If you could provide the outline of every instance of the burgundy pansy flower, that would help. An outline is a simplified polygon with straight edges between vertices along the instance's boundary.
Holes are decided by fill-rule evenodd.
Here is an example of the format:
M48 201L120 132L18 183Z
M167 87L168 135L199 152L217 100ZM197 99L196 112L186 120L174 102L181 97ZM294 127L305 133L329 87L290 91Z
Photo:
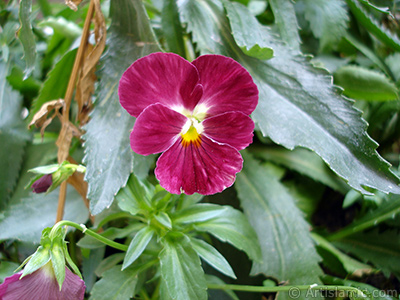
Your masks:
M67 268L66 269L65 279L63 283L61 292L50 262L34 272L21 278L22 272L17 273L11 276L6 278L4 282L0 285L0 300L83 300L85 291L85 283L78 275L74 274Z
M252 142L254 125L250 117L258 102L258 90L248 72L238 63L230 58L219 55L202 55L191 63L177 55L170 53L153 53L134 62L124 73L119 83L119 95L121 104L132 116L137 117L133 130L130 136L131 148L138 154L147 155L163 152L157 162L155 174L161 185L170 192L192 194L196 192L205 195L217 193L232 185L236 175L242 168L243 161L239 151L245 148Z

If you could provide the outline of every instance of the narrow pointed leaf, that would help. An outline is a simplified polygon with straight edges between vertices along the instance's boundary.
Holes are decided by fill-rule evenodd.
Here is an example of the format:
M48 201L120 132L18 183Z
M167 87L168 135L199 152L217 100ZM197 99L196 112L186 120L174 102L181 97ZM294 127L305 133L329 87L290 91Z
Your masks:
M108 36L108 51L103 61L104 65L99 86L97 105L91 116L91 120L85 128L85 161L87 168L85 179L88 183L88 197L90 201L91 213L95 215L110 206L118 190L125 185L130 174L133 170L133 159L129 142L129 135L135 121L120 105L117 93L118 82L123 72L137 59L152 52L160 51L151 28L148 17L141 1L137 0L124 0L119 2L111 1L111 17L112 23Z
M253 227L256 231L261 245L263 259L261 263L253 263L252 274L262 273L295 284L319 283L319 277L322 273L319 264L320 259L315 250L309 231L309 226L304 219L300 211L296 206L291 196L275 176L266 166L262 166L249 155L245 155L245 163L243 171L239 174L235 185L245 213Z
M190 223L203 222L221 216L223 216L225 212L229 209L227 206L222 206L214 204L199 203L201 204L196 204L189 207L183 210L177 212L174 216L173 220L177 223L181 223L185 224Z
M346 0L346 2L351 11L356 18L361 24L362 26L370 32L377 38L388 46L397 51L400 51L400 41L398 37L394 35L377 22L372 15L369 15L368 13L357 0Z
M198 255L208 263L216 269L222 273L234 279L236 279L234 272L229 264L225 258L213 247L209 244L199 239L191 238L191 245Z
M152 228L148 226L142 229L138 232L137 233L131 242L126 253L126 255L123 263L122 270L126 269L129 266L141 255L151 240L154 234L154 232Z

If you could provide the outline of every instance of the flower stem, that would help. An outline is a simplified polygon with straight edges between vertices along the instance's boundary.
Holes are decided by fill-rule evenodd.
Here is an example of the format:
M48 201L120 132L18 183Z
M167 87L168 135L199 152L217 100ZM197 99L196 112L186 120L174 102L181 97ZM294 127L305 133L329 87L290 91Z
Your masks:
M367 298L367 296L360 290L354 287L346 286L322 285L316 285L318 284L310 285L286 286L277 286L273 287L259 286L239 285L225 284L208 284L208 289L213 289L230 290L246 292L288 292L290 297L295 298L299 298L301 290L302 291L314 290L319 291L346 291L350 293L359 297Z
M94 230L87 229L85 225L80 225L71 221L64 220L55 224L52 229L49 235L50 238L54 238L54 237L57 233L58 229L63 226L70 226L82 231L83 233L88 235L109 246L122 251L127 251L128 247L129 246L119 243L115 242L104 237L93 231Z

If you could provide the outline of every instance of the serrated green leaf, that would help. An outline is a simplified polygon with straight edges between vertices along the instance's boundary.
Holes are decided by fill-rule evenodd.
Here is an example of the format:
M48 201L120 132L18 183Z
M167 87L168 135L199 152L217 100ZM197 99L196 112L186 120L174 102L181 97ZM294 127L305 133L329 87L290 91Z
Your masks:
M293 1L289 0L269 0L275 19L275 23L279 30L280 35L283 41L287 43L294 51L300 52L300 44L301 40L299 34L299 28L295 11Z
M238 46L241 48L244 53L250 56L263 60L269 59L273 57L273 49L269 47L268 43L261 37L261 31L253 30L261 25L253 17L249 18L249 15L242 12L246 8L242 5L232 2L224 1L224 5L227 11L227 14L231 22L232 33Z
M34 101L30 113L30 120L32 120L34 114L38 112L44 103L53 100L62 99L64 98L67 87L74 62L77 51L77 48L68 52L55 64L53 69L48 73L47 77L40 90L39 95Z
M253 154L258 157L286 167L292 170L294 170L328 186L337 191L345 193L349 190L348 186L330 170L328 166L314 153L306 149L297 148L291 151L283 148L272 147L264 148L259 148L251 149Z
M236 280L236 277L232 268L227 261L218 251L218 250L213 247L209 244L199 239L191 238L191 244L192 248L196 251L198 255L213 267L217 270L226 275Z
M151 240L154 234L154 230L151 227L147 226L143 228L142 228L135 236L131 242L126 253L123 264L122 269L123 270L125 269L133 263L143 252L144 251Z
M382 42L396 51L400 51L400 41L398 37L394 35L382 26L375 20L373 16L369 15L366 11L357 0L346 0L346 2L351 11L356 18L362 25L366 29Z
M330 78L324 71L313 68L305 58L293 55L293 51L284 46L265 30L262 35L271 45L274 50L275 57L267 61L261 61L244 55L240 49L236 47L230 32L229 24L222 7L216 1L206 0L201 1L185 0L180 8L182 18L188 23L188 30L200 31L202 34L193 34L194 39L202 53L212 50L219 54L230 55L242 64L251 74L259 90L259 103L252 115L264 136L268 136L275 142L289 149L300 146L313 150L338 174L347 181L355 189L365 194L372 194L364 187L371 187L387 192L400 193L399 180L389 169L390 165L377 154L376 149L377 145L366 133L366 123L361 117L361 113L352 107L352 103L339 95ZM206 26L200 27L200 22L205 20L213 23Z
M346 33L347 24L349 21L349 17L346 8L345 2L341 0L319 1L307 0L303 0L305 7L305 18L310 22L310 26L314 36L320 39L320 49L323 50L330 46L332 46L340 40Z
M45 196L31 193L27 197L15 199L13 198L8 207L0 213L0 240L15 239L37 243L40 239L43 228L53 226L57 211L59 188ZM88 218L88 211L80 196L72 187L68 187L64 218L80 224L86 222Z
M135 288L138 282L138 273L137 268L129 268L121 272L121 266L114 266L114 267L104 272L102 279L96 282L92 290L90 300L127 300L131 299L134 295Z
M31 13L32 9L32 0L21 0L19 7L19 17L21 26L20 27L18 35L24 49L24 58L26 63L25 74L25 78L27 78L33 70L34 68L36 56L36 47L35 38L32 29L30 18Z
M228 206L222 206L214 204L209 204L202 203L198 204L195 204L183 210L177 212L173 215L173 219L174 223L188 224L189 223L203 222L208 220L222 216L226 213L229 208Z
M358 66L352 65L348 65L340 68L335 72L334 79L336 84L344 88L344 94L354 99L357 99L371 101L375 101L398 100L398 90L394 83L389 80L384 74Z
M207 287L203 271L199 257L190 245L188 237L183 237L173 241L169 241L165 243L164 247L159 256L160 260L160 267L162 279L164 282L171 298L175 300L207 300Z
M119 80L123 72L137 59L143 56L160 50L155 38L142 2L138 0L122 0L117 3L111 0L111 14L112 24L108 34L108 51L104 58L104 68L102 69L96 106L91 116L91 120L85 127L86 133L83 138L85 139L85 154L84 161L88 167L84 178L88 183L88 197L90 201L91 214L96 215L111 205L115 195L121 187L125 185L130 174L133 170L133 160L129 140L129 133L132 128L134 120L121 106L118 99L117 90Z
M179 19L178 8L175 0L164 0L163 7L161 17L161 22L163 31L168 47L169 51L178 54L183 57L185 57L185 50L183 38L183 30Z
M373 231L362 233L357 233L334 242L334 245L343 250L349 252L357 257L362 261L371 263L384 272L388 278L392 272L396 277L400 278L400 235L394 230L390 231L380 232L377 229Z
M25 125L20 116L21 114L21 110L22 100L19 94L11 89L7 82L6 78L8 71L8 66L1 62L0 67L0 146L0 168L2 171L0 175L0 208L4 209L14 190L21 167L26 144L30 137Z
M261 245L263 262L253 264L252 274L264 273L284 281L288 280L292 284L320 283L319 277L322 273L318 264L320 259L315 250L309 231L309 226L305 221L299 209L295 206L294 201L284 187L267 167L260 166L252 157L244 154L245 163L242 172L238 174L235 186L245 214L256 231Z
M198 223L194 226L197 231L205 231L213 235L222 241L230 243L235 247L245 252L253 261L261 261L261 252L256 233L250 225L249 222L243 213L229 206L225 206L225 211L220 215L208 220Z

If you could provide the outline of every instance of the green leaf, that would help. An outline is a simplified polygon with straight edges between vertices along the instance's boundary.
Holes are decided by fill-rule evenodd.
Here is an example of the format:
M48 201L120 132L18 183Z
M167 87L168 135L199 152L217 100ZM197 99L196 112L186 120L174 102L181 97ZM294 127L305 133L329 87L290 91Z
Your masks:
M34 68L36 56L36 47L35 38L32 29L30 18L31 13L32 9L32 0L21 0L19 7L19 17L21 26L19 30L18 35L24 49L24 58L26 63L25 74L25 78L27 78L33 70Z
M39 246L35 253L32 256L26 265L25 264L24 270L21 276L25 276L30 274L34 272L45 265L50 261L50 254L49 249L42 247L44 246Z
M53 226L57 210L59 189L57 189L46 195L30 193L28 197L15 199L14 197L7 208L0 213L0 240L15 239L37 243L40 239L43 228ZM72 187L68 187L64 218L80 224L86 222L88 218L88 211L80 195Z
M345 0L348 6L353 14L363 27L371 33L382 42L393 49L393 50L400 51L400 41L397 36L394 35L388 30L381 25L370 15L368 13L357 0Z
M336 84L344 88L344 94L354 99L357 99L371 101L375 101L398 100L398 90L394 83L389 80L384 74L358 66L352 65L340 67L335 73L334 76Z
M92 290L90 300L127 300L131 299L134 295L135 289L138 282L138 273L137 268L129 268L122 271L120 266L115 266L112 268L104 272L102 277L99 281L95 283Z
M395 79L397 83L398 82L400 81L400 53L394 53L386 57L385 61L386 65L390 68L394 76L394 81Z
M0 146L0 168L2 171L0 175L0 208L4 209L13 192L20 172L26 144L30 137L25 125L20 116L21 112L22 100L20 95L11 89L7 82L6 78L8 71L8 66L1 62L0 67Z
M205 231L213 235L222 241L228 242L237 248L245 252L252 260L257 261L261 260L261 252L257 236L253 229L250 225L249 222L243 213L229 206L225 206L225 211L220 215L208 220L196 224L195 229L199 231Z
M164 247L159 256L160 260L160 267L162 279L164 282L171 298L175 300L207 300L207 287L203 271L199 257L190 245L188 237L181 237L173 241L166 241Z
M214 204L198 203L200 204L195 204L183 210L177 212L173 215L173 219L174 223L188 224L189 223L203 222L211 219L220 217L225 215L230 208L230 207L226 206L222 206Z
M234 279L237 279L232 268L227 261L214 247L200 239L191 238L191 245L198 255L213 267L217 270L226 275Z
M175 0L165 0L163 6L161 17L161 23L163 31L168 47L169 51L178 54L183 57L185 57L185 50L183 38L183 30L179 19L178 8Z
M279 30L280 35L283 41L287 43L294 51L300 52L300 46L301 40L298 32L299 28L294 8L293 1L289 0L269 0L275 19L275 23Z
M326 185L335 190L345 193L349 190L348 186L330 170L328 166L314 153L306 149L298 148L291 151L283 148L272 147L255 148L251 149L253 154L258 157L284 166L290 169L298 172Z
M235 46L230 30L228 21L224 14L223 8L215 1L207 0L201 1L187 0L181 3L180 9L182 18L188 23L188 30L193 30L193 38L202 53L212 50L219 54L230 55L241 63L251 74L259 90L259 103L252 116L259 127L264 136L268 136L276 143L290 149L300 146L313 150L338 174L347 181L355 189L367 195L372 193L365 187L372 187L387 192L400 193L399 180L389 169L390 165L377 154L376 149L377 145L366 133L367 124L361 117L361 113L352 107L352 103L340 96L325 72L314 68L307 62L305 58L293 55L293 51L284 46L264 29L263 38L267 40L274 50L275 57L267 61L262 61L244 55L239 48ZM202 21L208 21L207 26L200 26Z
M135 235L135 236L131 242L126 253L123 264L122 269L123 270L125 269L133 263L143 252L144 251L151 240L154 234L154 232L152 228L148 226L147 226L143 228Z
M359 51L367 57L374 63L384 72L391 77L396 74L388 68L388 65L391 69L391 64L389 63L384 64L382 60L378 57L376 53L357 39L348 33L344 37L347 42L348 42ZM336 70L330 70L333 72Z
M121 106L118 99L117 90L119 80L123 72L137 59L147 54L160 50L155 38L142 2L138 0L122 0L117 3L111 0L111 14L112 24L108 34L108 51L103 60L104 64L100 77L97 105L91 115L92 119L85 127L86 132L84 136L85 142L85 161L87 168L85 179L88 183L88 197L90 201L91 214L96 215L111 205L115 195L121 187L125 185L130 174L133 170L133 160L129 140L129 133L132 128L134 120Z
M144 181L138 179L135 174L131 174L128 181L126 186L120 190L116 196L117 202L118 200L118 205L121 209L130 213L133 215L137 214L140 210L149 206L150 206L150 200L154 192L154 187L150 184L145 184Z
M349 17L346 8L345 2L342 0L318 1L308 0L304 0L305 8L305 18L310 22L310 26L314 36L320 39L320 49L323 50L334 45L336 43L345 35L348 21L349 23Z
M337 249L330 243L320 235L311 232L311 236L318 246L329 252L336 257L343 266L343 267L350 275L360 277L365 273L371 273L373 269L370 265L364 264L353 258L345 254Z
M66 53L55 65L53 69L49 72L45 81L43 84L38 97L34 100L32 108L30 112L30 120L32 120L34 114L38 112L44 103L53 100L62 99L64 98L72 69L77 51L77 48Z
M369 212L343 229L328 236L328 240L332 241L346 237L350 235L375 226L378 224L387 220L394 219L400 212L400 195L389 195L388 200L384 202L376 209Z
M158 221L161 225L165 226L168 229L172 229L172 222L168 214L164 212L160 212L154 215L154 219Z
M287 280L292 284L320 283L319 278L322 272L318 264L320 259L315 250L309 231L309 227L291 196L270 170L262 166L248 154L244 155L245 162L243 171L238 174L235 186L245 214L256 231L260 242L263 259L262 263L253 263L252 274L262 273L276 278L280 281Z
M91 292L91 290L93 286L97 280L97 275L96 271L100 264L104 261L103 259L105 255L105 253L106 247L104 246L98 249L90 250L89 255L88 257L83 257L82 260L82 270L87 292Z
M235 3L224 1L224 5L227 11L227 14L231 22L232 33L234 37L237 44L245 54L263 60L269 59L273 57L273 49L269 47L269 44L262 38L260 30L256 31L253 29L262 26L254 18L249 16L246 12L243 12L246 8L242 5Z
M334 242L334 245L343 250L351 253L364 262L370 262L378 268L382 270L388 278L392 272L396 277L400 278L400 236L395 230L381 232L377 229L366 233L358 233L344 238Z

